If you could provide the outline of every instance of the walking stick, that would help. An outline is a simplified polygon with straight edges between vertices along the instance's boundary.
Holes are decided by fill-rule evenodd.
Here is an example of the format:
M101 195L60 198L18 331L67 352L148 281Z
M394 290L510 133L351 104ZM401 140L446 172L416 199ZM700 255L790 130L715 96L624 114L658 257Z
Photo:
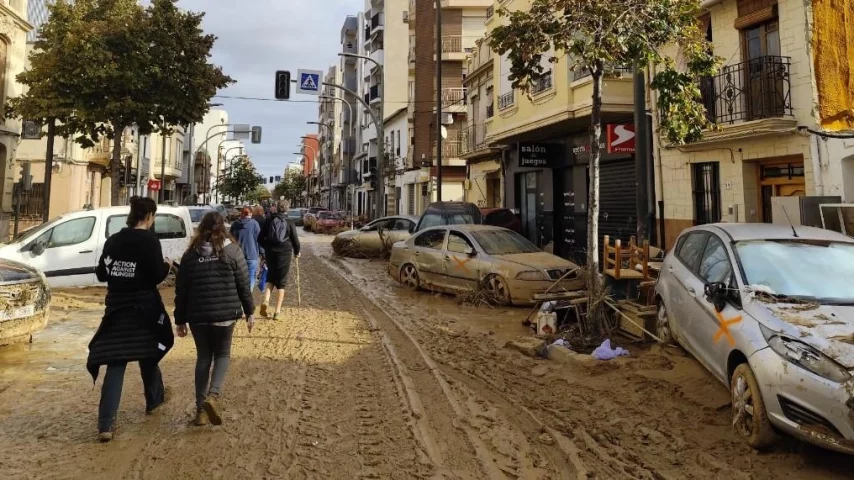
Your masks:
M298 300L298 307L301 307L301 292L300 275L299 258L297 255L296 260L296 268L297 278Z

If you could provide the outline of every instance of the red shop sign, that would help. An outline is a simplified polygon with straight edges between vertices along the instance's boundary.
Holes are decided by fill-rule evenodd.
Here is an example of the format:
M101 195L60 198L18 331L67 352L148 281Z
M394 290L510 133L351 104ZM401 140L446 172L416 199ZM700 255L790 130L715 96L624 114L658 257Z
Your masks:
M161 188L161 181L159 180L154 179L150 179L147 184L148 189L150 190L159 191Z
M635 145L636 141L635 126L632 124L607 124L607 153L635 153Z

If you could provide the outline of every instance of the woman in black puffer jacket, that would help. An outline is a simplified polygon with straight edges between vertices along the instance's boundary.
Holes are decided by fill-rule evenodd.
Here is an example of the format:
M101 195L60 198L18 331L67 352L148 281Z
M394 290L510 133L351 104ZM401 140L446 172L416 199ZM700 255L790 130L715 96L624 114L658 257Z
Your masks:
M254 325L254 307L247 265L241 246L230 237L222 216L215 211L204 216L190 245L183 257L177 277L174 315L179 337L186 337L189 324L197 350L197 359L195 373L196 401L197 406L195 424L199 426L209 423L220 426L222 419L217 402L229 364L232 339L235 324L245 313L250 334Z

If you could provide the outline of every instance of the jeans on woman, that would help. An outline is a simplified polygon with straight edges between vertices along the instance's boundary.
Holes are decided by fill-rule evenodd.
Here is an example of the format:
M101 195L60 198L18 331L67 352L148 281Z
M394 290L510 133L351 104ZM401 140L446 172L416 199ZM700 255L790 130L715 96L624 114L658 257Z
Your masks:
M259 259L247 259L247 264L249 276L250 284L250 292L254 290L254 286L256 285L258 268L259 264Z
M124 376L126 371L127 363L115 363L107 366L101 393L99 408L98 428L100 432L107 432L111 431L118 411L122 393ZM164 400L164 388L162 376L157 360L152 359L139 362L146 403L146 411L150 411L161 404Z
M207 395L218 396L221 392L230 361L230 354L233 332L236 325L233 323L227 327L211 325L190 325L197 352L197 359L195 373L196 399L197 407L201 407Z

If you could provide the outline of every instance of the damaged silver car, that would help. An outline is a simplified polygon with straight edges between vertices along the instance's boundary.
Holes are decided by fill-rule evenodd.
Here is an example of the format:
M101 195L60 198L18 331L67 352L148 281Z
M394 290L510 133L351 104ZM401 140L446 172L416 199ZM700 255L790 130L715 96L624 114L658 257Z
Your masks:
M41 272L22 263L4 259L0 259L0 346L26 342L31 340L32 334L44 328L48 322L51 293L45 277Z
M674 249L667 254L656 288L658 304L657 331L663 341L679 343L731 390L734 431L757 450L771 445L780 431L832 450L854 454L854 252L854 239L834 232L815 228L760 224L718 224L693 227L681 233Z

